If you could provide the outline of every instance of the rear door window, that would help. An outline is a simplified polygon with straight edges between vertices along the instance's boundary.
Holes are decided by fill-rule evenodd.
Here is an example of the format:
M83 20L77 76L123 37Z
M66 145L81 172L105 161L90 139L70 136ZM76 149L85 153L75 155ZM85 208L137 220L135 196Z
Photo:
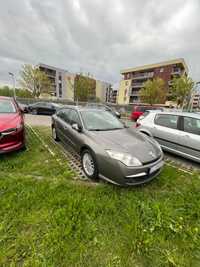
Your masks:
M155 124L158 125L163 126L168 128L177 129L178 120L178 116L177 115L165 114L157 114L155 118Z
M183 120L184 124L183 122L184 127L184 131L190 133L198 135L200 135L200 119L198 119L190 117L183 117Z

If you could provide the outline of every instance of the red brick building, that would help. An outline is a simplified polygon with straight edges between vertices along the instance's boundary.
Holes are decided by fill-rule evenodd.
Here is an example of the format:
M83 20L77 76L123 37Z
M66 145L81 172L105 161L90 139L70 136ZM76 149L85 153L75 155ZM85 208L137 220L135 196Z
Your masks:
M150 79L158 78L162 78L165 82L165 87L170 95L170 87L173 77L179 77L183 75L188 75L188 68L184 60L185 59L176 59L169 61L138 67L127 69L121 71L123 78L120 83L120 86L118 98L118 104L125 104L140 103L139 92L143 86L144 82Z

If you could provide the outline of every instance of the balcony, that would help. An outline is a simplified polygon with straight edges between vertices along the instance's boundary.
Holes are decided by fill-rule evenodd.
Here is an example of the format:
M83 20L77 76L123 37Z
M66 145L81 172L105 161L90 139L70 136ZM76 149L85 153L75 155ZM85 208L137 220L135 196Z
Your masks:
M181 75L182 74L182 70L179 68L173 68L172 73L172 75Z
M139 88L143 87L143 82L141 83L134 83L133 81L132 86L132 88Z
M139 90L133 90L130 92L130 96L139 96Z
M139 97L133 97L135 98L130 98L129 103L130 104L139 103L140 101Z
M148 79L153 77L154 76L154 72L148 72L144 73L140 73L132 75L132 79Z

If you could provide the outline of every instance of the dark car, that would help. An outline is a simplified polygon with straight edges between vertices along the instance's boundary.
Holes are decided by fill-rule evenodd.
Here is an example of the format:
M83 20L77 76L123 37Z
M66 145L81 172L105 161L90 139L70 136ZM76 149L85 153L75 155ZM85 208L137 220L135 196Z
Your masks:
M149 110L158 110L162 111L163 109L163 108L155 106L145 105L136 105L135 107L134 105L131 115L131 120L136 121L137 121L137 120L140 116L144 114L144 112L145 112Z
M16 101L13 98L3 97L0 96L0 154L13 151L18 150L25 147L25 140L24 121L24 117L22 112Z
M96 179L101 178L118 185L132 185L141 184L151 180L160 172L163 165L163 154L157 142L143 134L139 133L133 128L129 128L122 123L118 118L109 112L104 110L85 107L66 106L60 109L57 113L52 116L52 135L55 141L61 140L62 142L71 146L81 155L82 168L87 176L92 179Z
M106 105L98 103L88 103L86 106L90 108L100 109L105 110L110 112L114 115L119 118L121 118L121 116L120 112L117 111L114 107L110 107Z
M28 109L29 113L31 113L35 115L39 114L44 115L53 115L61 106L60 104L45 102L36 102L38 103L30 104L28 105Z

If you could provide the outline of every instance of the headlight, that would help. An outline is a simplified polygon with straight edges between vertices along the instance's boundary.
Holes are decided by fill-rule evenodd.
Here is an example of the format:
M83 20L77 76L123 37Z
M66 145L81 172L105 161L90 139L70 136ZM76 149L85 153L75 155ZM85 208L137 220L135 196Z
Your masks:
M141 166L142 164L137 158L133 157L129 154L127 153L123 153L110 150L107 150L107 152L111 158L115 159L121 162L126 165L126 166L131 167Z

